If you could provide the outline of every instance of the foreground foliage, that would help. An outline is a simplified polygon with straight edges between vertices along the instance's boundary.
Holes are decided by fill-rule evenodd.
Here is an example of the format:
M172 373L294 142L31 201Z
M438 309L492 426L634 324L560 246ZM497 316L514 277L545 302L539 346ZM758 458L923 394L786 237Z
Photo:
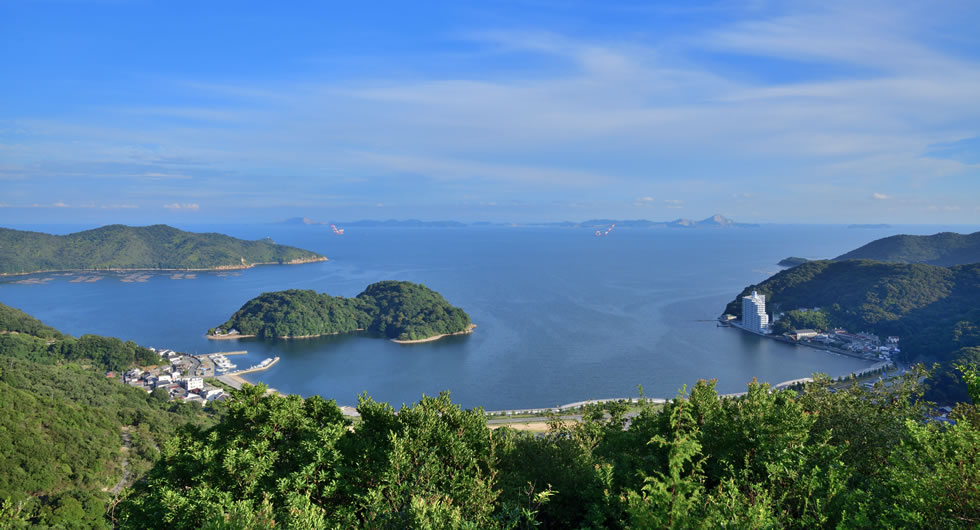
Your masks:
M111 225L62 236L0 228L0 273L25 273L50 270L105 269L206 269L226 267L239 267L261 263L287 263L295 261L322 259L320 255L293 247L275 244L269 240L247 241L216 233L192 233L164 225L133 227L121 225Z
M505 428L489 431L481 410L463 411L444 394L398 410L363 397L358 408L362 420L352 426L332 401L266 395L263 385L238 390L226 421L210 429L188 428L165 445L160 462L117 508L121 527L286 528L563 528L838 527L877 528L881 527L966 528L980 524L980 430L966 418L976 410L961 404L956 426L925 423L917 372L870 390L854 384L837 389L824 377L798 391L773 391L768 385L752 382L743 398L720 399L712 382L702 381L659 409L649 405L628 416L626 404L612 403L587 409L581 422L570 425L555 419L550 432L538 436Z
M401 281L382 281L370 285L354 298L335 297L310 290L288 290L263 294L247 302L223 324L217 328L224 332L234 329L243 334L269 338L280 337L299 337L343 333L364 330L383 337L405 340L414 340L464 331L470 323L470 318L462 309L452 306L438 293L423 285Z

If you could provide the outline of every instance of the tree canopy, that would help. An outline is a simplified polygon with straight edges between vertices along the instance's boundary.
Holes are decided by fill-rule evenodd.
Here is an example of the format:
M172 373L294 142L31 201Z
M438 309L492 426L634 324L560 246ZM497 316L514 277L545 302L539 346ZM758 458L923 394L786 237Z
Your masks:
M753 381L744 397L720 398L712 381L702 381L662 407L646 403L630 414L624 402L589 406L578 424L554 420L550 432L536 435L507 428L488 430L482 410L463 411L444 394L397 410L362 396L358 409L361 421L351 424L332 401L268 395L262 385L236 391L225 421L209 429L187 428L165 445L160 462L117 508L121 528L210 527L363 528L684 528L705 527L868 528L891 527L966 528L980 524L980 432L968 418L976 410L962 404L953 427L922 423L926 410L916 371L894 382L868 389L854 382L839 385L820 375L800 390L777 390Z

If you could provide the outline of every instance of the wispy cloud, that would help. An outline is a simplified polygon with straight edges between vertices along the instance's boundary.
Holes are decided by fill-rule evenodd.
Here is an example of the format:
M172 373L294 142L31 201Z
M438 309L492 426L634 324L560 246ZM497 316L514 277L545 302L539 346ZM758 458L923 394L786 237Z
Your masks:
M280 203L302 190L313 193L342 188L345 201L352 196L369 207L396 194L417 204L470 192L488 202L505 204L510 194L562 194L562 205L594 198L624 206L623 198L634 197L633 207L684 208L682 199L654 200L653 196L695 197L667 185L668 179L697 182L699 200L748 205L736 184L747 180L774 193L790 193L818 180L830 189L854 186L861 197L874 188L873 200L885 200L915 185L928 194L923 182L980 174L980 165L941 155L934 147L980 136L980 62L935 41L944 18L955 13L906 2L857 3L831 0L817 4L767 4L765 10L726 6L724 22L706 22L700 31L616 37L522 29L479 29L463 33L465 48L477 59L495 58L496 69L381 68L349 78L309 74L261 81L235 80L221 73L168 83L173 95L146 105L97 106L98 113L59 120L26 117L0 123L0 146L12 161L0 169L0 177L33 194L22 202L44 201L38 182L122 178L137 182L109 200L121 205L146 200L141 193L168 198L167 210L196 211L211 191L233 188L236 200L245 200L248 193L266 193L250 200ZM814 212L835 204L833 192L809 194ZM389 193L390 182L423 182L426 197L404 185ZM786 68L772 68L771 59L785 62ZM275 177L274 190L260 183Z
M195 203L170 203L168 204L164 204L163 207L169 210L176 211L196 211L200 210L199 204Z
M891 196L883 193L881 193L876 192L872 194L872 198L876 200L888 200L892 198Z

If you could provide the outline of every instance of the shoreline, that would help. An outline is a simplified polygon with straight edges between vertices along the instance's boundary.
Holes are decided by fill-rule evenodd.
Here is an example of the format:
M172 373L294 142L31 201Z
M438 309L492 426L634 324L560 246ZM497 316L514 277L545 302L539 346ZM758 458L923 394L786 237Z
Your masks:
M209 340L233 340L241 338L253 338L258 336L256 335L237 334L235 335L216 335L206 334L205 337Z
M406 340L390 339L392 342L400 344L413 344L431 342L435 341L448 336L453 336L471 334L478 325L471 323L465 330L457 332L445 334L436 335L422 339Z
M319 258L299 259L286 262L263 262L244 265L225 265L208 268L148 268L144 267L130 268L109 268L101 269L97 268L85 269L53 269L24 272L0 273L0 277L69 272L75 273L80 272L90 273L109 272L125 272L148 271L155 272L186 272L188 271L199 272L237 270L246 270L257 266L272 265L297 265L329 261L329 257L321 256Z
M437 335L421 339L408 340L392 339L388 339L392 342L400 344L414 344L432 342L445 337L471 334L478 325L471 323L465 330L457 332ZM298 340L356 333L366 331L362 327L348 332L335 332L311 335L293 336L283 336L275 337L279 340ZM254 338L258 335L250 334L224 335L214 335L206 334L206 338L210 340L231 340L243 338Z

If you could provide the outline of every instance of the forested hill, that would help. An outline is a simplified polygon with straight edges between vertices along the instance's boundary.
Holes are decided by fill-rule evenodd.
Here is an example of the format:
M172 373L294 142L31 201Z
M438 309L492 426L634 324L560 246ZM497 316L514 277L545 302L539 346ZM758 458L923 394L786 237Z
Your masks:
M878 239L838 257L834 260L871 259L890 262L921 263L944 266L960 265L980 262L980 231L966 235L950 232L945 232L927 236L899 235Z
M242 268L258 264L284 264L326 260L319 254L293 247L275 244L270 240L247 241L216 233L196 233L183 231L166 225L135 227L120 225L111 225L62 236L0 228L0 274L15 274L54 270L103 269L199 269Z
M0 528L111 528L106 512L114 496L113 486L128 486L149 470L166 440L180 427L191 424L207 428L217 421L197 405L168 403L165 396L153 395L106 377L104 371L161 361L152 351L114 338L85 335L79 339L66 336L19 310L0 304L0 421ZM130 447L122 452L124 431Z
M755 290L766 296L767 310L770 314L802 308L819 307L829 326L840 326L852 331L869 331L882 336L895 335L901 337L902 353L911 361L938 361L949 367L954 362L980 361L980 263L949 268L923 264L888 263L866 260L829 261L822 260L808 262L780 272L759 284L746 287L724 310L728 313L741 317L741 298Z
M383 281L370 285L354 298L335 297L310 290L293 290L265 293L247 302L226 322L217 328L220 335L234 329L242 334L263 337L307 337L364 330L384 337L401 340L417 340L444 334L465 332L470 324L470 318L462 309L452 306L438 293L423 285L407 282Z
M55 365L71 362L77 362L96 370L100 373L108 371L121 371L136 365L144 366L158 364L162 361L156 353L131 341L123 341L117 338L86 334L78 338L63 334L22 311L0 303L0 356L24 359L40 364Z

